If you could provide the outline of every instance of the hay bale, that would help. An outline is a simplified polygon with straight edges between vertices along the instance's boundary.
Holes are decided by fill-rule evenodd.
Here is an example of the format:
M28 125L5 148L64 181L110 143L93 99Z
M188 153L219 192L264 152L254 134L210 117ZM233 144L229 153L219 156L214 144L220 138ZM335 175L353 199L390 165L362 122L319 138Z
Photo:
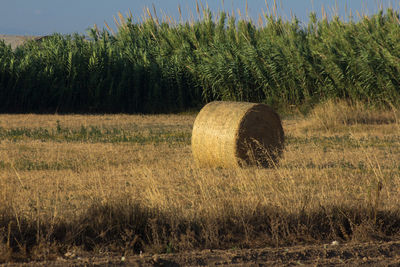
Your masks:
M227 167L227 168L257 165L261 167L270 167L272 163L277 161L283 149L284 143L284 133L279 115L275 112L269 106L262 104L238 102L217 102L208 103L200 112L195 120L192 135L192 152L195 160L198 166L219 167Z

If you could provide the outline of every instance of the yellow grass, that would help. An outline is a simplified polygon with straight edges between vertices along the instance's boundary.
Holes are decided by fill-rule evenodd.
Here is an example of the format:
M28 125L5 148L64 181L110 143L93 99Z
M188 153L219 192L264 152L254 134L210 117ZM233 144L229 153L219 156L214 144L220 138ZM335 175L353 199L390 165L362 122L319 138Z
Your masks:
M19 220L31 221L39 225L55 225L85 218L90 208L103 205L115 205L128 213L132 203L139 203L142 208L159 212L167 222L158 221L174 230L173 221L185 222L197 225L178 234L179 238L167 243L168 232L163 238L139 236L143 241L142 249L164 249L169 246L179 249L189 249L196 246L207 247L218 246L218 239L230 240L228 244L234 244L235 232L221 233L210 228L218 228L218 220L226 219L243 230L244 236L248 238L256 236L258 224L251 221L258 216L269 218L267 213L257 214L262 210L271 208L282 213L282 220L270 221L278 224L265 226L265 233L271 236L276 231L276 244L289 243L291 239L283 235L278 223L291 222L286 215L303 213L312 218L313 214L334 207L343 207L344 212L348 209L371 209L371 219L375 219L379 212L398 214L400 205L400 137L399 124L395 122L380 124L356 124L340 127L338 131L329 131L310 127L313 118L283 119L284 130L287 137L287 144L279 165L268 170L253 168L235 170L196 168L190 149L190 139L185 142L136 143L132 142L95 142L36 139L25 136L14 140L3 132L13 129L33 129L44 128L55 132L58 125L65 129L95 126L102 131L117 128L130 132L142 130L144 134L150 134L152 128L190 133L196 115L162 115L156 116L110 115L99 116L67 115L0 115L0 131L3 135L0 141L0 208L4 208L14 220L11 226L17 237ZM261 235L259 240L240 240L240 245L251 246L267 245ZM0 234L7 240L7 225L0 225ZM197 239L196 227L208 229ZM342 239L352 240L344 231L338 234ZM0 223L5 223L7 218L0 216ZM37 232L38 238L42 228L38 227ZM300 242L298 237L293 237L294 242ZM71 236L68 245L74 245ZM304 221L304 227L310 226ZM329 238L329 234L320 238ZM122 236L115 236L118 241Z

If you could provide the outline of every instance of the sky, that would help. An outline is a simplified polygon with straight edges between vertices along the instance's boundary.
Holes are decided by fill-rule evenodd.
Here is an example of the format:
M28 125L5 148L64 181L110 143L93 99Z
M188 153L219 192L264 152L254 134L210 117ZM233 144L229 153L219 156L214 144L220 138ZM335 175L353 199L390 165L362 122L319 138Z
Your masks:
M148 7L153 11L153 3L159 17L165 14L179 20L178 4L180 5L183 15L183 20L190 18L190 13L196 14L196 0L71 0L0 0L0 34L19 35L46 35L54 33L68 34L77 33L83 34L95 24L101 29L105 27L105 21L113 28L115 24L112 18L120 12L125 15L131 11L135 20L139 20L143 14L143 8ZM400 10L400 0L298 0L277 0L278 12L282 17L290 18L292 13L305 25L308 21L309 13L313 11L321 18L321 7L324 6L328 14L337 13L340 17L347 18L350 10L356 20L357 13L369 15L376 13L380 5L385 9L391 6L396 10ZM246 5L246 0L208 0L208 5L212 12L218 12L222 10L229 11L240 9L245 15ZM271 8L275 0L248 0L248 12L250 17L256 21L263 10L267 12L266 1ZM205 5L207 1L200 1Z

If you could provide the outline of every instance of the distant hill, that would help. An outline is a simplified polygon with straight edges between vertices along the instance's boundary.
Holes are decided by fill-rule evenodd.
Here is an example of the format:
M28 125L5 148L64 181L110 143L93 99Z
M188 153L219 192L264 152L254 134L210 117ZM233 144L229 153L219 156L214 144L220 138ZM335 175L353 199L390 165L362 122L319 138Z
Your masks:
M29 40L35 39L39 39L43 36L30 36L12 35L1 35L0 33L0 40L4 40L6 44L10 44L12 48L13 49Z

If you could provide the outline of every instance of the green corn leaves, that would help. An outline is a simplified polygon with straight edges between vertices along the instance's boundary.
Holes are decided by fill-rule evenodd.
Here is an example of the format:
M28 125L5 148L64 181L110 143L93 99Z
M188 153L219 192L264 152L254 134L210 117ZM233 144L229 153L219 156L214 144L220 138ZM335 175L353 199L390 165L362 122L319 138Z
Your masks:
M398 103L400 91L400 36L399 15L390 9L370 17L364 17L357 21L342 21L338 18L318 20L315 14L311 14L309 25L304 25L295 18L289 21L270 16L258 22L258 27L250 20L238 20L232 15L222 12L214 17L208 10L204 10L203 17L196 21L176 23L159 20L154 16L136 24L129 16L126 20L119 13L121 25L116 33L100 30L96 26L89 30L89 39L77 34L64 36L56 34L38 41L32 41L14 50L0 41L0 112L110 112L143 113L173 112L201 106L205 102L216 100L228 100L262 102L279 107L314 104L322 100L332 98L343 98L381 105L389 103Z

